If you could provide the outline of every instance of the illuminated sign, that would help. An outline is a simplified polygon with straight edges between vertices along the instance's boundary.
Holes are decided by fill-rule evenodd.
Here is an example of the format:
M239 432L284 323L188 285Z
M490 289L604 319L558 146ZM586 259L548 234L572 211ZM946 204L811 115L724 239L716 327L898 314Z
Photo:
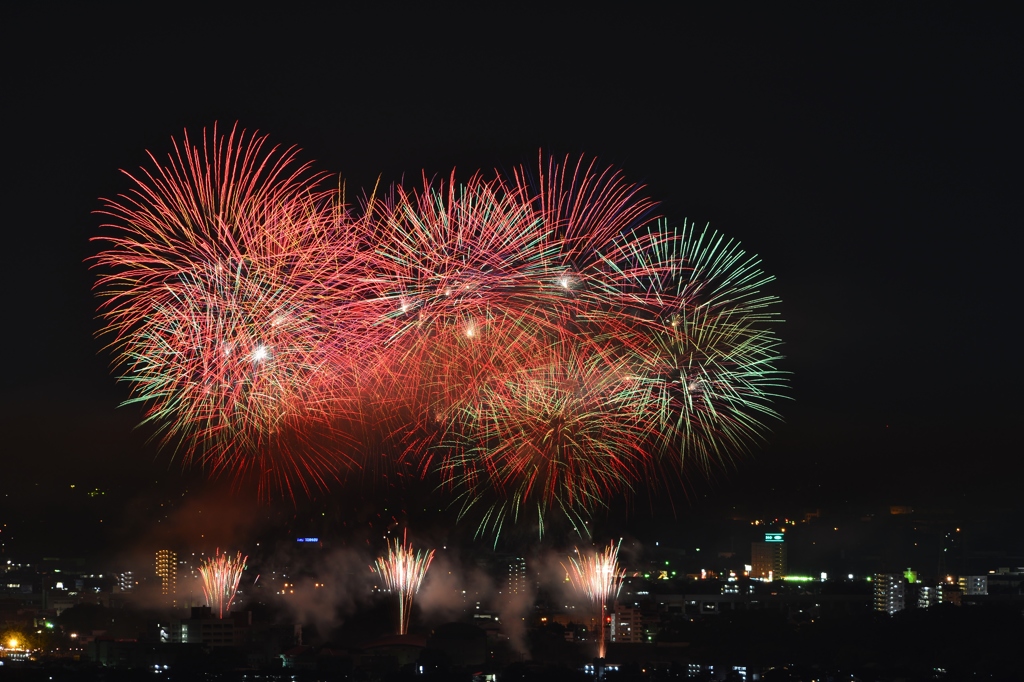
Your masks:
M319 537L304 537L302 538L297 538L295 542L302 543L319 543Z
M784 542L784 534L780 533L765 533L765 542Z

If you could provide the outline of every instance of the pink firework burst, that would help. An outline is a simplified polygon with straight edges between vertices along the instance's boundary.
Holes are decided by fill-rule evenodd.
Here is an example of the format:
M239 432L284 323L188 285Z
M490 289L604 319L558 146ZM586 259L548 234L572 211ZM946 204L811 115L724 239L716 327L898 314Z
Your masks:
M326 192L293 150L268 149L264 139L233 130L225 137L214 132L194 145L186 135L166 161L132 176L135 190L106 203L110 233L95 260L105 331L120 377L131 389L130 403L142 403L160 441L215 473L257 477L262 491L311 492L354 464L375 476L404 470L442 477L466 514L482 511L479 530L494 532L536 510L540 530L549 511L560 510L577 524L608 500L648 488L664 471L708 473L763 434L783 385L773 297L761 292L771 280L735 242L684 223L680 230L652 218L654 204L618 173L584 160L545 161L505 176L476 174L463 184L452 177L370 196L357 211L345 205L342 192Z
M265 139L234 130L226 137L213 133L197 147L186 137L164 164L135 178L136 190L108 203L104 211L112 220L113 235L100 238L107 246L93 261L100 274L96 287L104 298L101 311L122 380L130 384L133 402L146 404L146 421L154 423L160 440L215 471L239 476L253 471L264 487L291 490L296 482L304 489L330 475L338 460L319 451L311 434L330 430L324 388L335 382L330 366L341 336L334 322L345 301L334 292L348 289L353 277L350 242L343 239L347 217L332 208L329 198L315 190L317 177L296 162L294 150L265 149Z

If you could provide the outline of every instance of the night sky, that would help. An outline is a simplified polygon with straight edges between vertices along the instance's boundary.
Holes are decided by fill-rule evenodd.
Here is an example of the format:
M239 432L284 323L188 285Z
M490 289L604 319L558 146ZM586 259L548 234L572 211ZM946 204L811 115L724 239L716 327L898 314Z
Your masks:
M2 265L5 306L0 431L0 524L14 547L121 543L159 515L155 501L224 493L147 443L138 408L117 408L128 390L114 381L98 332L88 259L101 224L99 200L130 188L121 172L147 163L146 149L163 157L181 131L234 123L269 135L272 143L299 146L318 169L343 174L350 190L427 175L531 164L544 153L595 156L641 185L673 222L709 223L760 256L780 298L791 399L777 405L786 420L730 474L691 482L672 499L677 520L710 509L801 511L819 506L905 504L1001 515L1024 512L1022 505L1020 312L1022 63L1019 18L967 6L901 5L876 9L842 6L668 14L623 5L614 13L517 8L506 12L385 9L276 14L191 12L172 5L163 13L94 11L80 7L5 11L2 27L6 213ZM670 506L663 495L629 512L638 522ZM84 492L98 489L106 500L98 512ZM324 494L311 507L337 509L338 501ZM242 490L236 505L253 504Z

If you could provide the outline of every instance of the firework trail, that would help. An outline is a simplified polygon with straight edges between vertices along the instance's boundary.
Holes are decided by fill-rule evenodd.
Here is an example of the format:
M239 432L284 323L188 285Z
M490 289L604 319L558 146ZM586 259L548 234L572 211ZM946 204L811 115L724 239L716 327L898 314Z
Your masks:
M434 555L434 549L428 552L414 551L404 535L401 544L396 537L393 545L389 543L386 556L378 558L375 565L375 570L382 578L387 589L398 595L399 614L398 635L407 635L414 595L418 592Z
M605 658L605 644L604 633L605 615L608 602L617 599L626 572L618 566L618 554L621 543L621 538L617 543L613 541L602 551L585 556L576 548L576 557L569 557L570 566L567 572L576 591L581 593L599 609L599 637L598 658Z
M206 559L200 563L199 570L202 577L204 594L211 609L218 614L218 618L224 619L225 613L230 613L231 605L235 597L243 570L248 557L243 557L240 551L233 559L226 554L221 554L218 547L215 555Z

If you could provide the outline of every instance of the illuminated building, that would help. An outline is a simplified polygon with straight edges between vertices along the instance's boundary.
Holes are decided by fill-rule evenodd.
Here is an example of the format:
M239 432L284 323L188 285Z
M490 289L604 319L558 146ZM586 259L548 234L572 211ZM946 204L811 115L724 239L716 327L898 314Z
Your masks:
M926 608L940 602L941 587L935 587L924 585L919 585L917 593L917 608Z
M619 642L640 643L644 642L644 632L642 616L639 608L620 605L616 605L614 611L611 615L610 632L610 641Z
M508 569L509 570L506 591L506 595L520 595L529 593L527 582L526 563L524 558L517 557L509 562Z
M906 586L904 574L876 574L873 579L874 585L874 598L875 610L885 612L891 615L905 608L906 604Z
M976 596L988 594L988 576L983 575L979 576L960 576L958 582L961 591L964 596Z
M116 575L116 588L121 592L129 592L133 590L135 584L133 571L125 571Z
M938 598L938 602L960 606L962 603L962 593L958 584L944 584L940 583L937 588Z
M206 648L238 646L242 644L252 624L251 612L232 612L229 617L222 619L216 617L209 606L191 608L190 618L172 620L170 631L171 642L186 644L201 644Z
M751 546L751 555L752 555L750 576L754 578L766 579L779 579L786 575L787 569L787 550L784 540L784 533L765 533L765 540L761 542L753 542Z
M167 549L157 551L155 562L156 575L161 579L161 594L170 601L172 605L175 605L176 588L178 565L176 552Z

